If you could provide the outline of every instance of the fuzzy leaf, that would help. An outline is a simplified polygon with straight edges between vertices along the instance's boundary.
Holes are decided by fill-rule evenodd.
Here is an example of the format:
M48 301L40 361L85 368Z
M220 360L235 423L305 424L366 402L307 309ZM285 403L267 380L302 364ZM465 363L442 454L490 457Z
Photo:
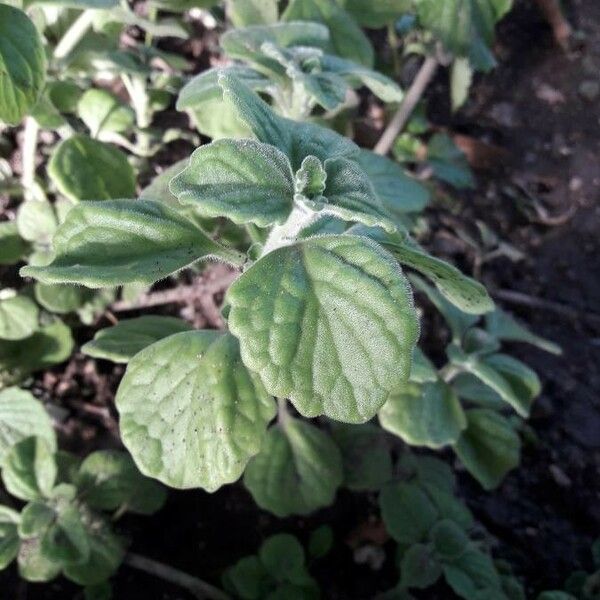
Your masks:
M383 520L387 530L396 541L402 544L410 545L425 541L438 516L438 511L426 494L415 484L402 482L391 484L385 487L380 494L379 501Z
M70 504L59 511L55 520L41 538L41 550L44 556L62 565L77 564L88 560L90 555L90 547L88 534L82 520L82 516L77 506Z
M4 457L2 469L2 479L7 491L12 495L23 500L35 500L49 496L57 475L57 468L52 449L43 437L28 437L16 443Z
M126 131L133 126L135 118L133 110L119 101L114 95L103 89L89 89L80 98L77 109L80 117L84 122L90 131L92 137L97 137L103 132L122 132Z
M406 213L419 212L425 208L429 201L430 195L427 189L414 178L406 174L400 165L386 157L380 156L370 151L361 149L358 159L359 164L369 177L376 192L388 212L398 219L402 219Z
M112 450L105 450L95 452L87 456L81 465L76 476L76 484L79 492L83 494L87 503L91 508L110 511L126 506L129 512L149 515L154 513L162 507L166 499L166 491L160 484L143 476L136 467L131 457L124 452Z
M275 396L290 399L302 415L312 417L322 414L342 422L361 423L373 417L392 391L402 388L409 375L413 348L418 337L419 327L407 281L391 256L369 240L352 236L327 236L305 240L271 252L252 266L229 289L227 298L231 306L228 326L239 339L244 362L250 369L259 373L268 391Z
M461 433L468 425L458 397L448 385L440 380L434 383L426 383L422 385L411 384L400 393L393 393L379 412L379 420L383 428L399 436L408 444L433 448L439 448L457 441Z
M202 259L212 256L230 260L240 260L239 255L220 246L209 238L189 220L167 206L147 200L114 200L110 201L81 203L70 211L54 238L55 259L46 267L24 267L21 271L22 276L32 276L44 283L75 283L94 288L131 283L153 283Z
M18 295L9 296L4 298L0 295L0 339L9 340L20 340L31 336L38 328L38 320L39 310L37 306L28 296Z
M12 125L17 125L36 103L43 88L46 75L46 59L40 36L35 26L24 12L3 3L0 7L0 120Z
M369 67L373 65L374 59L374 52L369 40L351 16L334 0L291 0L281 18L286 21L314 21L323 23L329 28L331 39L330 48L338 55Z
M289 158L294 172L301 168L303 160L311 154L323 162L329 158L355 158L359 151L358 147L347 138L327 129L311 123L301 123L281 117L274 112L269 105L262 100L238 79L224 71L219 78L219 83L223 90L223 96L227 104L232 107L240 119L252 132L259 141L275 146Z
M56 446L55 435L50 418L39 401L28 391L13 387L0 391L0 466L10 449L18 442L30 436L38 436L44 439L50 448L54 450Z
M50 245L53 236L59 223L53 206L46 200L27 200L20 205L18 210L16 222L20 235L26 240L39 244Z
M342 458L331 437L307 422L288 418L282 426L278 425L271 427L260 452L250 461L244 476L244 483L259 506L282 518L294 514L307 514L319 508L330 505L333 501L338 487L342 482L343 476Z
M171 181L170 189L183 205L192 205L201 216L208 217L225 216L237 224L251 222L261 226L283 223L291 210L294 192L294 182L290 164L285 155L273 146L251 140L230 140L224 139L198 148L192 155L188 167Z
M456 453L469 472L473 475L486 490L490 490L498 486L509 471L518 466L520 459L520 439L508 421L496 412L484 409L473 409L466 412L468 426L454 447Z
M144 315L136 318L123 320L113 326L97 331L93 340L82 346L81 351L89 356L113 361L119 363L127 363L139 352L154 343L173 334L191 330L192 326L181 319L165 316Z
M60 564L49 559L41 552L41 538L33 538L21 542L17 558L19 573L20 576L27 581L34 582L45 582L54 579L60 573Z
M45 309L57 314L65 314L74 312L81 307L92 298L93 292L84 288L68 284L59 284L47 285L37 282L34 288L35 298Z
M18 525L18 534L21 539L28 539L41 536L50 525L55 518L56 514L52 507L48 505L45 501L31 501L22 509L20 521Z
M20 518L18 513L7 507L0 505L0 570L5 569L14 559L18 553L20 543L18 533L18 527Z
M249 459L260 450L267 423L274 417L274 404L255 375L249 372L241 361L237 340L232 335L209 331L196 331L175 334L144 349L131 360L117 394L116 402L121 418L120 422L122 437L142 473L156 478L173 487L182 488L201 487L211 492L240 477Z
M48 174L61 193L72 200L102 200L134 197L135 193L135 174L124 153L113 145L104 143L81 134L77 134L63 141L56 147L48 164Z

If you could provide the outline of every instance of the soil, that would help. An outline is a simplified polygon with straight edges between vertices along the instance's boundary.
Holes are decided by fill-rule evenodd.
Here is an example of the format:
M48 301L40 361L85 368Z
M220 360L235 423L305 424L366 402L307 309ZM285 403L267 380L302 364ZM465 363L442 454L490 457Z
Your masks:
M455 115L449 110L447 76L439 75L431 92L430 116L439 128L463 136L476 151L471 160L479 167L477 189L444 200L428 211L432 226L428 242L436 253L449 255L467 270L478 270L489 289L498 291L499 304L530 325L531 329L561 345L563 356L554 356L527 345L510 345L509 350L537 370L545 386L532 414L521 464L494 493L485 493L467 474L459 473L460 491L477 518L495 539L494 556L507 559L527 588L527 599L543 590L560 589L572 571L591 568L590 546L600 531L600 168L600 94L590 93L590 82L600 83L600 4L587 0L573 0L568 14L576 32L570 52L564 52L554 44L551 32L533 3L521 2L500 27L497 45L498 69L477 79L468 104ZM319 524L330 523L338 541L332 553L311 568L327 599L369 600L396 583L392 548L381 570L355 563L347 538L354 530L377 519L376 497L342 491L335 506L305 518L279 520L258 509L242 485L232 485L210 495L201 491L171 492L165 508L154 518L127 516L119 523L119 531L132 542L130 549L217 584L223 569L256 549L267 536L279 531L295 532L303 542ZM78 356L68 365L50 371L35 381L37 396L57 398L63 423L62 436L72 450L116 445L115 412L111 402L123 368ZM123 565L113 581L115 599L189 600L193 596L169 584ZM1 599L60 600L83 597L80 590L62 579L43 585L19 583L14 567L0 574ZM484 224L502 240L509 251L482 262L482 254L465 241L465 232L477 238L476 220ZM422 598L450 598L446 588L421 594ZM88 329L78 333L82 342L92 336ZM428 334L427 343L435 343L435 334Z

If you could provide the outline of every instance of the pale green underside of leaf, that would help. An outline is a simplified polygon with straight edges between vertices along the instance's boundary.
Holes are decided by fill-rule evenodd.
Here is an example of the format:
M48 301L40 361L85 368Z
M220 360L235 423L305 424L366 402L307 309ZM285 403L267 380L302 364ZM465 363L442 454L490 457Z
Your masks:
M350 140L328 129L309 123L301 123L281 117L274 112L269 105L262 100L238 79L223 71L219 77L219 84L223 90L223 97L227 104L234 109L240 121L248 127L259 141L275 146L287 156L294 172L301 168L302 162L309 155L315 156L323 162L330 158L356 158L360 149Z
M261 226L283 223L291 210L294 192L294 180L289 161L283 153L273 146L252 140L220 140L199 148L194 152L186 169L171 181L170 189L183 205L192 205L199 214L206 217L225 216L237 224L251 222Z
M100 330L95 335L93 340L83 345L81 349L83 353L93 357L109 360L118 363L126 363L133 358L136 354L152 344L171 335L193 329L190 324L178 318L163 316L146 315L137 318L122 320L114 326Z
M454 448L456 453L466 468L479 482L486 490L490 490L498 486L509 471L518 466L520 459L520 439L508 421L496 412L484 409L473 409L466 412L468 425Z
M135 193L135 174L124 153L113 145L104 143L84 135L78 134L61 142L54 151L48 165L48 174L61 193L73 200L102 200L134 197Z
M289 418L282 426L277 425L270 429L260 453L252 459L247 468L244 478L244 483L259 506L281 517L297 514L307 514L319 508L330 505L343 478L342 460L339 451L330 437L309 423Z
M259 451L265 435L266 426L275 414L274 404L256 376L249 372L240 360L238 343L232 335L211 331L196 331L176 334L149 346L132 359L118 390L116 404L119 411L122 437L142 473L156 478L173 487L182 488L200 487L212 491L239 478L249 459Z
M56 444L55 435L50 418L39 401L29 392L13 387L0 391L0 466L7 453L13 445L27 437L38 436L44 439L54 451Z
M38 327L38 320L39 310L37 306L28 296L17 295L4 299L0 299L0 339L9 340L19 340L28 337L33 334Z
M46 75L46 59L39 33L34 25L24 12L16 8L0 3L0 120L12 125L17 125L36 103L43 87Z
M88 202L77 205L70 211L54 237L55 258L50 265L43 267L25 266L21 271L22 276L31 276L45 283L77 283L92 288L131 283L150 284L191 265L198 260L214 257L232 261L242 260L238 253L226 249L211 240L190 221L165 205L146 200L109 200L101 202Z
M373 417L392 391L401 390L409 375L413 348L418 337L419 327L410 289L399 267L390 255L366 238L350 236L326 236L310 239L273 251L257 262L230 287L227 298L231 305L229 324L231 331L239 338L244 362L249 368L259 373L267 390L275 396L289 398L304 416L312 417L322 414L334 419L351 423L362 423Z
M467 425L466 418L458 398L449 386L442 381L420 385L413 384L405 389L402 393L393 393L379 412L379 420L383 428L399 436L408 444L419 446L425 446L436 449L455 442Z

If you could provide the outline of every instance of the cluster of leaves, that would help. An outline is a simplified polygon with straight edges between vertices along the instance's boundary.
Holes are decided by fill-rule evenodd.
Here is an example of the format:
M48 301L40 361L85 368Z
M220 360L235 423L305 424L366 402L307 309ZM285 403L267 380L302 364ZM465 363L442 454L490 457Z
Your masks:
M119 567L125 552L125 541L114 532L111 522L104 513L110 511L120 515L127 511L149 516L160 509L166 498L166 492L158 483L142 476L127 453L109 450L93 452L83 460L69 453L58 450L50 419L38 401L28 392L15 388L9 388L0 393L0 466L4 487L11 496L25 503L20 512L8 506L0 506L0 570L16 558L20 575L28 581L39 582L52 580L61 573L70 580L83 586L96 586L108 580Z

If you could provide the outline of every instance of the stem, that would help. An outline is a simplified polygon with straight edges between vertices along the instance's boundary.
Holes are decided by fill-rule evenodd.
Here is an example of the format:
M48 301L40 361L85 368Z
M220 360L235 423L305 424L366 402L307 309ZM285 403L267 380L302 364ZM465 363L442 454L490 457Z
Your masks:
M392 58L394 73L396 77L399 77L401 72L401 65L398 54L398 49L399 43L394 24L390 24L388 27L388 43L390 46L392 53Z
M319 218L318 213L311 210L300 203L296 202L292 211L284 224L274 226L269 235L263 247L262 256L278 248L294 242L302 230L311 224Z
M35 195L33 190L35 181L35 160L39 130L39 126L33 117L27 117L25 121L22 154L22 171L21 182L25 192L25 199L32 199Z
M94 10L84 10L81 14L73 23L63 36L57 45L54 51L54 58L58 60L64 59L77 45L83 38L92 24L96 14Z
M124 559L124 563L134 568L150 574L168 581L188 590L194 597L200 600L231 600L229 595L221 590L202 580L179 570L164 564L134 553L128 553Z
M278 423L281 427L285 427L286 424L290 417L289 412L287 406L287 400L283 398L277 398L278 414Z
M449 363L442 368L439 373L440 377L442 378L445 383L449 383L458 375L462 372L462 369L456 365Z
M431 55L426 58L421 67L398 110L388 125L374 149L375 153L383 156L387 155L392 147L395 140L404 127L434 76L440 63L437 56Z

